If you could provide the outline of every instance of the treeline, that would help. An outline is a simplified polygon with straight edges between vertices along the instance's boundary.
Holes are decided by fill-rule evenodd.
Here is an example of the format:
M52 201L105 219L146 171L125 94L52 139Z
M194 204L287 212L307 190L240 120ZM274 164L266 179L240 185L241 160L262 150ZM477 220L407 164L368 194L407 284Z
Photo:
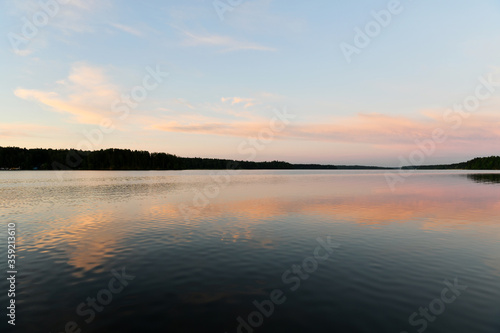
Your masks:
M281 161L262 162L238 161L223 159L201 158L187 158L165 153L151 153L147 151L142 151L123 149L110 149L95 151L87 151L60 149L30 149L14 147L0 147L0 169L43 170L59 170L63 169L84 170L168 170L209 169L213 170L232 169L341 169L345 170L354 169L391 169L387 168L368 166L349 166L310 164L293 164ZM482 158L476 158L466 162L447 165L409 166L404 168L419 169L459 169L482 170L500 170L500 155Z
M500 156L491 156L489 157L475 158L466 162L444 165L437 165L415 166L410 166L404 168L406 169L422 169L426 170L447 169L453 169L476 170L500 170Z
M30 149L14 147L0 147L0 169L20 168L22 170L59 170L63 169L84 170L175 170L198 169L293 169L293 165L289 163L280 161L264 162L236 161L223 159L199 158L186 158L164 153L151 153L147 151L136 151L124 149L110 149L95 151L40 149Z
M331 165L311 164L292 164L294 170L295 169L331 169L352 170L364 170L368 169L373 170L378 170L395 169L393 168L382 167L372 166L366 166L354 165L350 166L346 165Z

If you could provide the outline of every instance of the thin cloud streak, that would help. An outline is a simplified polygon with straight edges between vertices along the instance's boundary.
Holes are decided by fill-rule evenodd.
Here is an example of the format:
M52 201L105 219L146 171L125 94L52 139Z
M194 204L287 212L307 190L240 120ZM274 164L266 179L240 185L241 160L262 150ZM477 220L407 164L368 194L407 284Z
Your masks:
M275 134L277 139L296 140L304 140L349 143L361 143L379 146L389 146L401 148L408 146L414 146L416 141L420 141L431 138L433 131L437 128L446 129L446 124L430 119L417 120L402 116L398 117L380 114L360 114L354 117L339 119L335 122L308 124L291 124L284 131ZM178 120L160 124L153 124L150 128L163 131L210 135L241 137L257 136L260 130L269 126L267 122L246 122L242 121L234 123L212 121L201 123L185 119L184 123ZM449 146L457 143L471 145L486 141L497 142L500 138L500 129L498 119L488 115L476 115L475 119L471 119L463 124L461 128L456 130L451 129L447 131L448 140L442 146Z
M216 46L225 48L220 52L229 52L243 50L272 51L276 51L275 48L265 46L255 43L244 41L240 41L235 39L231 37L212 34L196 34L180 28L174 26L172 27L178 30L187 38L181 43L185 46L195 47L198 46Z
M133 27L121 24L115 23L111 23L110 25L115 28L124 32L140 37L143 35L141 31Z

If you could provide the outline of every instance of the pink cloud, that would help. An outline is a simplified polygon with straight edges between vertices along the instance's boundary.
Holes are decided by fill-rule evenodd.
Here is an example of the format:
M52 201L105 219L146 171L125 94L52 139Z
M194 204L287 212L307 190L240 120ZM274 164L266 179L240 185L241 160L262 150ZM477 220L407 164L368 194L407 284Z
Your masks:
M449 124L440 119L424 118L415 118L377 114L360 114L353 117L339 118L321 123L292 123L279 133L275 133L275 138L279 139L319 141L342 143L357 143L403 150L416 146L416 140L430 139L434 130L440 128L445 132L448 138L441 146L450 148L459 149L465 145L474 145L487 143L490 148L498 144L500 137L500 123L497 117L483 114L477 114L464 120L460 128L456 129L451 128ZM200 122L180 117L174 121L162 123L156 123L150 127L160 131L239 137L255 137L262 129L269 128L269 121L249 122L242 121L236 122L227 122L210 119Z
M113 116L111 109L112 102L119 98L119 92L117 87L110 83L102 68L95 67L82 63L78 63L73 66L70 74L66 79L57 81L58 87L53 91L44 91L40 90L19 88L14 91L15 96L23 99L35 101L49 108L49 110L72 115L77 122L89 124L100 124L103 118Z

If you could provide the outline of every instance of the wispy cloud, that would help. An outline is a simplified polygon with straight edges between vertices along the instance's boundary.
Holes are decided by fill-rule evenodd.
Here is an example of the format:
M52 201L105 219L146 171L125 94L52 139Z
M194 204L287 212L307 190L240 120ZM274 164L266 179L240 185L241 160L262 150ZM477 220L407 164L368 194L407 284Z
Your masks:
M198 34L175 27L178 30L183 34L185 38L182 43L182 45L195 47L196 46L214 46L221 47L223 52L227 52L243 50L271 51L276 51L276 49L274 48L251 42L238 40L228 36L224 36L213 34L203 33L205 34Z
M99 19L98 14L103 12L103 10L112 8L112 4L110 0L90 0L86 1L78 0L71 0L67 5L61 5L61 11L55 18L53 26L67 35L75 32L80 33L90 33L95 32L95 24L92 24L93 20Z
M141 31L139 29L129 26L121 24L115 23L111 23L110 25L115 28L130 34L140 37L143 35Z
M65 40L67 43L72 41L66 38L74 33L91 33L95 32L95 27L94 20L99 20L98 15L103 9L110 8L112 4L109 0L68 0L63 2L55 1L49 5L50 16L45 13L47 10L42 6L43 2L32 0L15 0L8 3L7 10L11 16L20 18L19 22L22 23L21 18L27 18L31 25L34 16L44 14L47 18L46 26L45 24L37 29L35 33L28 36L24 36L20 24L18 29L10 32L16 35L16 43L20 40L19 45L13 48L14 53L21 56L27 56L40 49L45 48L50 45L53 40Z
M194 110L195 108L190 102L182 98L177 98L176 100L175 98L175 103L183 105L188 107L189 109Z
M222 97L220 101L224 103L229 102L233 105L244 103L244 107L247 108L251 106L255 105L255 99L251 98L231 97Z
M379 114L360 114L352 117L333 119L319 123L302 123L289 125L284 131L276 134L276 138L282 139L319 141L345 143L360 143L383 147L391 147L399 149L408 149L415 146L415 141L431 138L434 129L448 126L441 120L427 118L421 119L399 116L394 116ZM269 120L232 122L221 120L212 119L202 122L198 122L181 118L163 123L159 122L152 124L151 128L163 131L241 137L256 136L260 130L269 126ZM479 114L463 123L462 128L455 130L450 129L447 133L448 140L442 144L443 148L452 149L462 149L464 145L471 146L481 144L485 148L485 143L492 149L500 138L500 123L497 117L491 115Z
M292 16L278 10L272 8L273 0L254 0L250 1L245 1L234 10L227 14L224 21L236 29L252 33L263 33L267 35L278 35L287 38L293 37L299 35L307 26L307 21L296 16Z
M73 65L71 72L66 79L57 81L57 86L54 90L46 91L31 89L18 88L13 92L16 96L23 99L35 101L47 107L51 110L72 115L77 122L91 124L99 124L103 117L112 115L111 110L111 103L119 97L119 89L109 81L103 68L91 66L84 63L78 63Z

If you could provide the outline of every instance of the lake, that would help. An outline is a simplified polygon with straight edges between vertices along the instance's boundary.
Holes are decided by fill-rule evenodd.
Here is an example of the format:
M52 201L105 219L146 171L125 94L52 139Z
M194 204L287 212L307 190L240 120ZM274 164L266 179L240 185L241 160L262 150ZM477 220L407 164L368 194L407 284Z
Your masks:
M16 325L14 330L4 313L0 328L2 332L383 332L429 332L499 333L500 327L500 174L495 172L419 171L407 177L391 190L382 171L232 171L72 171L64 173L36 171L0 172L0 183L2 271L7 275L7 224L16 225ZM9 305L9 282L4 278L1 283L0 303L4 309Z

